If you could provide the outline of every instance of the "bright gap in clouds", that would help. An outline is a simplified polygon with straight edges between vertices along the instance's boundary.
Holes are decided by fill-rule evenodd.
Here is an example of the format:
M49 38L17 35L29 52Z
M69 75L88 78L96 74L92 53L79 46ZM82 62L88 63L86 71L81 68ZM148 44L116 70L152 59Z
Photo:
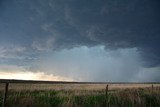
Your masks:
M29 80L43 80L58 81L73 81L72 79L58 76L56 76L52 74L47 74L43 72L36 72L28 71L21 67L19 67L15 65L14 66L8 65L1 65L0 68L0 79L14 79Z

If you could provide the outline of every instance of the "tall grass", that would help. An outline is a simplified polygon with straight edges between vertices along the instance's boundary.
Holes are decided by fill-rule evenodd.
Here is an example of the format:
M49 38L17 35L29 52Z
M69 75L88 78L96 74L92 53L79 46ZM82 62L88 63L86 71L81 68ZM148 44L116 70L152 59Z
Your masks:
M14 90L9 90L7 101L7 107L108 107L106 106L113 107L160 107L160 87L155 87L153 91L153 93L150 88L127 89L115 90L109 90L108 95L106 98L105 90L58 90L24 90L20 91ZM3 91L0 91L0 107L2 104Z

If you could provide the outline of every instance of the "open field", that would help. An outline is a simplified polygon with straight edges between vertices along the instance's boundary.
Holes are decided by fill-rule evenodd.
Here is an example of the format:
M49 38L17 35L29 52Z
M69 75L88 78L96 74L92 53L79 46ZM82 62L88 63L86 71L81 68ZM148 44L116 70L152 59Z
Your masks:
M130 84L112 84L108 84L108 89L107 94L106 91L106 86L107 84L92 84L94 83L88 84L83 83L81 84L76 83L74 84L67 83L69 84L60 83L56 84L38 83L9 83L9 88L7 102L7 107L103 107L107 106L112 107L160 107L160 84L153 84L153 88L151 84L138 84L134 83ZM0 107L2 104L2 102L5 84L4 83L0 83Z
M105 88L107 84L46 84L42 83L44 84L37 83L39 84L25 83L12 83L9 85L9 89L12 90L18 91L23 90L28 90L32 91L37 90L101 90L105 89ZM109 85L109 90L117 90L124 89L129 88L127 89L140 88L151 88L152 84L135 84L137 83L129 84L118 84L114 83L114 84L111 83L107 85ZM0 90L4 90L5 84L0 84ZM160 87L160 84L153 84L155 88L156 87Z

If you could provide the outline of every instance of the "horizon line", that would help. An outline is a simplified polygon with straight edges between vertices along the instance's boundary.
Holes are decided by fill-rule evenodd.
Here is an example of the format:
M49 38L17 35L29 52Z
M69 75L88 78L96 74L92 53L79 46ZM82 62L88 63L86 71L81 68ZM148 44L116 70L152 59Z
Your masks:
M99 81L95 82L87 81L83 82L79 81L55 81L41 80L28 80L14 79L0 79L0 83L40 83L55 84L160 84L160 82L101 82Z

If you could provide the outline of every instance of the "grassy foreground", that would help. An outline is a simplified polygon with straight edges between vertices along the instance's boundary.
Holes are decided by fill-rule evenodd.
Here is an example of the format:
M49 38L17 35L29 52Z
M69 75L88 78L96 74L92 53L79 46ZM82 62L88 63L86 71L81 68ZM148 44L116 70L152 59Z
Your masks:
M158 86L151 90L151 88L140 88L114 89L110 89L108 93L108 96L106 96L106 92L104 87L104 89L94 90L67 90L63 89L57 90L52 89L46 90L18 90L10 89L8 94L7 103L7 107L109 107L156 107L160 107L160 87ZM3 90L0 90L0 107L2 104L3 94Z

